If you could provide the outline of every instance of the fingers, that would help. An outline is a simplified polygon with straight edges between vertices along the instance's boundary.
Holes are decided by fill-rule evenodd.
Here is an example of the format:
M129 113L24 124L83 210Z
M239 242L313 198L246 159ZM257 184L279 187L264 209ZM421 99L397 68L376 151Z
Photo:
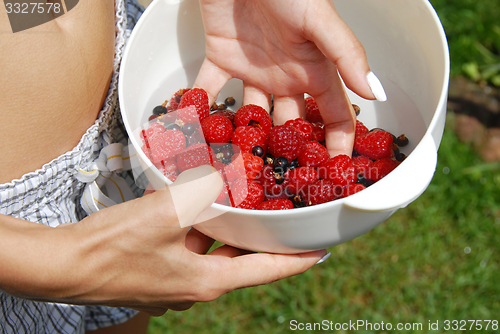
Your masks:
M176 311L185 311L191 308L195 303L193 302L186 302L184 303L177 303L169 306L169 309Z
M326 250L322 250L295 255L272 254L256 253L232 258L228 268L225 268L226 272L233 274L229 275L220 276L221 280L221 285L227 287L228 291L240 288L271 283L280 279L296 275L302 273L313 266L326 254Z
M210 255L212 256L216 255L217 256L231 257L231 258L252 253L254 253L249 251L241 249L226 245L222 245L224 246L219 247L211 252Z
M269 112L270 110L271 100L270 95L255 86L245 85L244 88L243 101L243 105L252 104L257 105L262 107Z
M128 306L128 307L147 314L150 316L157 317L164 315L168 310L168 308L164 307L145 306L141 306L139 307L135 305L131 305L133 306Z
M304 94L300 94L298 95L282 97L275 96L274 102L274 106L273 119L275 125L280 125L284 124L287 120L299 118L299 117L305 119Z
M315 96L316 101L325 125L325 130L326 146L331 157L341 154L345 154L351 156L354 142L355 126L355 113L345 91L340 78L336 75L330 88L325 92L319 96Z
M232 77L226 72L209 60L205 58L194 84L194 87L202 88L207 92L209 99L209 105L212 105L216 100L219 93L223 87Z
M384 100L385 93L380 89L381 85L372 91L367 76L371 72L367 59L365 49L352 31L341 18L335 9L332 1L321 1L316 4L324 7L321 11L328 11L331 15L323 15L319 18L315 17L307 23L312 27L306 30L312 34L308 37L312 40L328 59L336 64L339 72L347 87L363 98L370 99L378 98ZM374 94L374 90L377 95Z
M206 254L212 245L213 245L214 241L213 239L206 236L200 232L193 228L191 228L187 235L185 244L186 248L195 253L200 254Z

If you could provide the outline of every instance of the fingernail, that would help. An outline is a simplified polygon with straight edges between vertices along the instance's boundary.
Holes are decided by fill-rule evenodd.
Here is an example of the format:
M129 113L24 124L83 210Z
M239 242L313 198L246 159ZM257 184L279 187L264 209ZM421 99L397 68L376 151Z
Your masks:
M331 252L329 252L317 262L316 265L320 264L327 260L331 255Z
M371 71L366 75L367 82L373 94L377 100L383 102L387 100L387 97L384 89L380 81L375 74Z

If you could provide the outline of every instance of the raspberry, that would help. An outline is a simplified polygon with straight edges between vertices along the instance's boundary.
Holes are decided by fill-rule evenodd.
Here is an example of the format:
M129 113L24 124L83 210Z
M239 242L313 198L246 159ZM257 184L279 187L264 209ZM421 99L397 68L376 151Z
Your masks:
M244 162L243 158L238 154L237 154L233 156L233 160L226 166L224 168L224 173L226 178L229 183L239 178L246 177L245 163ZM241 158L236 158L239 157Z
M188 142L188 146L192 146L201 143L206 143L203 133L201 129L202 128L198 128L190 135L186 135L186 138Z
M321 115L317 104L314 98L310 96L306 98L305 97L305 102L306 120L312 123L316 122L323 123L323 120Z
M150 156L150 160L154 163L156 163L174 156L177 153L181 151L186 148L186 140L184 135L182 132L173 130L168 130L164 132L154 132L162 125L154 127L151 127L146 130L146 135L148 132L153 132L153 134L150 138L147 134L145 139L146 141L143 147L143 151L147 150Z
M177 115L177 113L175 112L169 112L166 114L164 114L157 117L156 120L157 121L161 123L166 127L172 123L174 123L176 119Z
M369 132L369 130L361 121L357 120L356 119L356 123L355 136L356 138L360 136Z
M171 111L177 110L180 102L183 95L184 94L190 90L190 88L185 88L183 89L179 89L171 98L168 103L168 110ZM162 106L164 106L167 104L167 100L166 103Z
M269 134L269 152L275 157L285 156L290 162L295 159L302 154L306 147L304 138L301 132L292 127L284 125L276 126L272 128Z
M234 127L235 113L235 112L225 109L227 110L219 110L212 113L211 115L220 115L225 117L229 119L233 125Z
M319 175L318 171L314 168L310 167L299 167L290 171L289 178L289 184L286 188L287 193L291 195L298 194L302 192L307 191L307 187L312 184L319 180Z
M305 98L306 120L300 118L289 120L283 125L273 127L272 118L263 108L256 105L244 105L235 113L225 108L230 103L208 106L208 94L201 89L181 89L162 105L157 106L150 117L150 126L139 134L143 142L143 151L156 167L168 178L175 180L178 174L188 169L207 164L214 166L224 179L224 187L215 202L240 208L264 210L281 210L321 204L357 193L389 174L405 157L398 149L398 145L405 146L409 140L403 135L397 138L385 130L378 128L369 130L361 121L356 120L355 141L352 160L348 155L341 155L331 158L325 146L325 126L315 99L311 97ZM359 107L352 105L358 115Z
M394 156L393 147L393 137L389 132L381 130L375 130L362 135L355 139L354 148L358 154L364 155L374 160L384 158L391 158Z
M166 130L162 123L156 122L154 122L150 124L150 125L147 129L142 131L141 134L141 139L145 140L145 138L149 139L153 137L154 135L162 133Z
M233 126L230 120L224 116L218 115L211 115L201 121L201 125L204 136L207 143L228 143L231 139L233 132Z
M249 104L241 107L236 113L234 122L236 127L243 126L254 126L258 127L262 129L266 135L270 132L272 125L272 120L268 112L263 108L259 106L251 104Z
M219 195L215 201L218 204L227 205L225 206L229 205L229 188L227 184L225 183L224 182L223 187Z
M395 160L388 158L381 158L383 159L376 160L372 165L370 176L372 181L373 181L377 182L388 174L393 170L399 165L399 162Z
M176 163L178 168L180 172L203 165L213 165L214 161L216 161L214 152L211 147L203 143L199 143L189 147L184 150L176 155Z
M254 155L250 153L242 153L243 160L246 173L246 177L250 180L254 180L261 170L264 165L264 163L263 159Z
M232 183L230 189L230 198L232 206L239 208L250 209L255 209L260 203L264 201L265 197L263 187L259 184L253 181L249 181L245 178L239 178Z
M221 204L228 205L229 191L229 187L228 187L225 175L225 169L226 165L222 163L215 161L213 164L213 166L219 173L221 177L224 181L223 187L218 197L215 202L219 204Z
M329 159L329 154L327 150L324 146L319 143L315 141L307 141L306 144L306 148L304 152L297 158L299 166L303 166L318 167L322 163Z
M347 197L352 195L362 190L363 190L367 188L363 185L358 183L353 183L355 184L348 184L344 189L344 197Z
M319 176L323 179L327 179L333 181L337 185L345 186L349 183L354 183L356 180L355 170L351 159L349 156L341 154L329 159L318 167Z
M248 126L242 126L236 128L233 133L232 139L232 143L236 145L240 148L242 152L251 152L254 146L261 146L265 151L267 147L268 138L262 129L256 127Z
M340 197L339 195L342 193L343 189L340 185L335 185L332 181L328 180L319 180L314 183L308 186L302 197L302 199L308 206L320 204L332 201Z
M311 140L317 141L320 142L324 142L325 140L325 133L324 124L322 123L314 122L316 123L312 123L313 127L313 130L311 134Z
M173 158L168 158L158 163L154 164L162 174L172 181L175 181L179 173L178 172L177 167L175 162L175 158L171 157Z
M289 171L284 174L282 183L278 184L276 182L276 175L273 169L273 165L265 165L257 176L255 180L258 183L262 185L266 196L273 199L278 198L286 198L289 196L284 192L289 183Z
M297 118L297 119L285 121L285 125L293 127L299 131L303 134L305 140L307 141L311 140L311 136L313 129L313 127L311 123L307 121L300 118Z
M170 110L173 111L173 110L177 110L179 107L179 102L181 102L182 95L183 95L189 91L191 89L189 88L181 88L173 95L172 96L168 102L166 101L165 102L163 105L164 107L167 106L169 111Z
M259 210L286 210L293 209L293 202L287 199L275 199L273 200L269 200L262 202L258 205L256 209Z
M366 178L370 179L369 174L370 176L371 169L373 162L371 159L365 156L357 156L352 158L352 162L355 169L355 171L356 175L360 175Z
M208 95L203 89L197 88L193 88L183 94L178 107L177 115L178 119L182 120L184 123L188 123L196 121L201 121L209 116L210 109ZM187 108L193 106L195 108Z

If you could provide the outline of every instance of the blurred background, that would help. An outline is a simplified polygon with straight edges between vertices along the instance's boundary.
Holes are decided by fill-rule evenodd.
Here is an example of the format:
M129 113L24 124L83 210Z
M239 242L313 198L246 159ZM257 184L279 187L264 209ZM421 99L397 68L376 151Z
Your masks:
M474 332L477 324L467 320L483 320L481 333L500 332L500 260L500 112L500 0L430 0L440 17L447 35L451 54L451 76L446 130L439 151L438 165L432 182L424 194L406 208L398 211L388 220L370 232L349 242L329 249L332 255L327 261L298 276L268 285L235 291L209 303L198 303L186 312L169 312L151 321L149 334L170 333L275 333L292 332L291 320L306 324L327 320L336 323L347 323L361 320L372 323L392 323L394 332L397 323L422 323L422 329L413 328L401 332L443 332L445 321L449 320L450 332L454 332L453 328ZM381 333L386 331L361 328L358 333ZM429 323L439 322L439 331L429 330ZM492 321L487 330L485 320L496 320L497 328ZM146 7L151 0L139 0Z

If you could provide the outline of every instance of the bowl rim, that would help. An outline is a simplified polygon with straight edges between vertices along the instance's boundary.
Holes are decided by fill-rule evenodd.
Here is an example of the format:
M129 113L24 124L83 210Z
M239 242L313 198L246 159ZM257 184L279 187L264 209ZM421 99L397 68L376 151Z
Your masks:
M443 84L437 105L431 120L422 138L413 150L418 148L422 139L426 136L432 136L432 132L438 124L441 112L446 111L447 96L450 72L450 57L448 43L444 29L438 15L429 0L421 0L427 10L427 14L431 15L438 30L442 46L445 67L444 72ZM256 216L282 216L295 215L298 209L304 213L320 210L336 206L342 206L348 197L350 201L356 194L317 205L291 209L289 210L259 210L239 208L228 206L222 204L214 203L211 206L215 209L234 212L238 214ZM118 92L119 96L123 96L124 82L126 75L123 70L128 59L132 45L141 28L149 15L162 0L153 0L142 15L132 32L125 47L119 72ZM129 136L136 151L143 163L155 173L167 186L173 183L157 169L141 150L135 137L132 132ZM128 120L123 103L123 99L119 99L120 107L120 112L122 116L126 130L130 133ZM369 187L378 187L383 183L384 179ZM172 1L172 4L182 2L183 0L178 1ZM406 163L403 160L396 168Z

